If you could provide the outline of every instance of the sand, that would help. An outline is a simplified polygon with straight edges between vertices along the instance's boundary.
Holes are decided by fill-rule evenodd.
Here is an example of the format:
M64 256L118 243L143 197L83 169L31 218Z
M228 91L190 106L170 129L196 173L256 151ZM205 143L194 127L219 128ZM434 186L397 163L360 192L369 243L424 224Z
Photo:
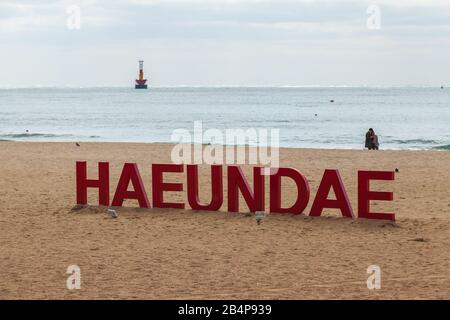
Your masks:
M395 182L385 182L373 186L394 191L395 202L376 202L373 209L396 212L396 224L384 221L353 220L344 218L335 210L326 210L323 217L313 218L306 216L270 215L258 226L252 216L223 212L199 212L188 210L138 209L135 202L126 202L127 208L118 209L119 218L113 219L105 215L106 208L96 207L95 193L88 193L93 206L80 209L75 208L75 160L87 160L93 169L98 160L111 161L111 190L115 188L123 162L138 162L149 196L151 196L150 163L169 163L171 146L154 144L82 143L78 148L74 143L0 142L0 227L0 299L253 299L395 299L402 298L423 299L450 298L450 152L416 151L379 151L292 149L280 149L281 165L299 168L309 179L314 196L324 168L336 168L340 170L353 206L356 211L356 169L389 170L399 169ZM81 268L81 290L66 289L67 267L74 264ZM381 269L381 290L369 290L366 285L368 265L378 265ZM202 195L209 196L208 172L201 172ZM286 202L293 197L293 190L287 184L283 190ZM167 197L178 201L184 200L183 193Z

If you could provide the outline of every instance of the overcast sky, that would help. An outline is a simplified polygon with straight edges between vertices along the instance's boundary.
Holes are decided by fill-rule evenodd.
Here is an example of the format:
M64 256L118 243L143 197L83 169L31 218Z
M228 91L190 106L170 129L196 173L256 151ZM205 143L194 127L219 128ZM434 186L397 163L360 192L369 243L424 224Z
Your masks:
M18 0L0 0L0 86L111 86L130 86L137 75L137 60L145 59L145 70L151 85L165 86L186 85L431 85L450 84L450 0L263 0ZM381 29L374 30L367 28L368 6L378 4L381 14ZM74 16L66 11L72 5L79 6L81 14L81 28L72 30L67 27L67 20Z

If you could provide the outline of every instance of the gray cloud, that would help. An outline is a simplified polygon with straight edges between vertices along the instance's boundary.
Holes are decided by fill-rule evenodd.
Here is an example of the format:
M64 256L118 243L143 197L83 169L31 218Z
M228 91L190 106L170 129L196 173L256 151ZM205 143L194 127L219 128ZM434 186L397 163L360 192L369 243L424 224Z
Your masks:
M135 74L135 60L145 58L154 74L156 84L309 84L313 85L344 84L402 84L440 82L445 81L448 68L441 63L449 64L450 48L450 1L401 0L375 1L381 6L382 30L375 31L366 29L366 9L373 1L320 1L308 0L287 1L227 0L163 1L127 0L113 1L97 0L31 1L1 1L0 11L0 85L24 83L17 75L20 68L35 71L33 76L27 78L28 84L127 84ZM66 29L66 8L73 4L79 5L82 13L82 28L76 31ZM428 76L430 70L436 71L435 80ZM89 81L79 70L89 71ZM411 71L410 64L415 64L415 70ZM380 73L380 69L386 68L386 73Z

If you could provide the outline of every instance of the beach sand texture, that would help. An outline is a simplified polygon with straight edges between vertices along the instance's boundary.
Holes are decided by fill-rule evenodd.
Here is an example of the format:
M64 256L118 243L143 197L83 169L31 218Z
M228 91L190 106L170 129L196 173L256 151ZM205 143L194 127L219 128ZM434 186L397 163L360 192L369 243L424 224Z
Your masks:
M357 220L342 218L337 210L326 210L323 217L271 215L258 226L253 217L225 212L226 205L218 212L199 212L188 210L158 209L140 210L134 201L124 203L128 207L119 209L119 219L112 219L105 214L106 209L94 206L75 210L75 160L88 160L88 177L95 177L97 161L110 161L111 194L115 189L123 162L137 162L151 201L151 163L170 163L171 145L118 143L81 143L80 148L73 143L36 143L0 141L0 227L0 299L30 298L49 299L135 299L299 299L402 298L423 299L450 298L450 152L426 151L379 151L288 149L280 149L280 166L298 168L310 179L311 195L308 211L325 168L339 168L355 212L357 208L357 169L398 171L395 182L374 183L373 188L394 192L394 202L376 202L371 206L377 211L396 212L397 222ZM382 273L381 290L368 290L366 283L368 265L379 265ZM67 267L74 264L81 268L81 290L66 289ZM201 198L209 201L209 171L202 167L200 174ZM282 193L285 203L292 201L295 194L291 184L285 182ZM184 202L185 193L166 193L166 199ZM167 180L181 181L185 174L169 174ZM95 191L89 193L89 202L95 206L97 198ZM243 170L251 178L249 165Z

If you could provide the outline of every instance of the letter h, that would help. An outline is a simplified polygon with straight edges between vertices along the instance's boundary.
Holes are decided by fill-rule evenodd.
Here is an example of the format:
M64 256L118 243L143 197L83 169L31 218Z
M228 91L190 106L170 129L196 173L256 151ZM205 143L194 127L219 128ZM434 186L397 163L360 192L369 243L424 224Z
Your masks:
M98 172L99 180L87 179L87 167L85 161L76 161L76 180L77 204L86 205L87 203L87 188L99 188L99 205L109 206L109 162L98 162Z

